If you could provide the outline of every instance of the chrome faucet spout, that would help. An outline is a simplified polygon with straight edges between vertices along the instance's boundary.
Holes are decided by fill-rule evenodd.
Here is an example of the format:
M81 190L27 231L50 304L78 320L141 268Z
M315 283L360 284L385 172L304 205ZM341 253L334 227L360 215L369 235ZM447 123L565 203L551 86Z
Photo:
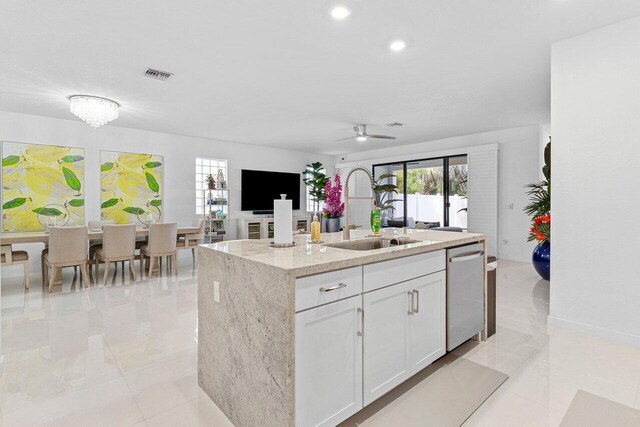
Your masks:
M361 171L365 173L370 181L371 191L371 195L370 197L372 210L375 206L375 190L376 184L371 171L366 168L362 167L355 167L348 173L345 180L343 185L344 189L345 217L345 224L343 230L343 240L350 240L350 230L351 226L349 222L349 180L352 174L353 174L357 171ZM363 197L358 197L359 199L363 199Z

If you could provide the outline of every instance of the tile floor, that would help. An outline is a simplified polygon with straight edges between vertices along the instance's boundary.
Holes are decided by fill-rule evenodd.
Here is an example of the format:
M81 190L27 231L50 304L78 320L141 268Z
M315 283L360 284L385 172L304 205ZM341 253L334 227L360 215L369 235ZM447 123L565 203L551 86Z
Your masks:
M130 284L129 276L112 275L109 286L93 286L88 290L80 290L67 273L64 287L57 286L52 294L42 291L34 278L31 290L24 292L20 278L2 279L1 295L2 319L0 350L0 426L62 425L123 426L226 426L231 423L197 386L197 300L196 273L185 258L178 278L162 277ZM560 329L547 327L549 284L539 280L528 264L501 261L498 272L498 333L485 343L466 343L456 354L479 364L507 373L510 377L466 422L464 426L558 426L579 389L634 408L640 408L640 349Z

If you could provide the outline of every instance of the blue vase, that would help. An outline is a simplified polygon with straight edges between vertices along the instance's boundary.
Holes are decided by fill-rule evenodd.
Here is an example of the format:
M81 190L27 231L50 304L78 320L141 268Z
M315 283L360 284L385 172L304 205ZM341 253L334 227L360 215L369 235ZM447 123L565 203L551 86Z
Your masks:
M532 261L534 268L539 275L545 280L550 280L550 242L545 241L540 243L535 247L532 257Z

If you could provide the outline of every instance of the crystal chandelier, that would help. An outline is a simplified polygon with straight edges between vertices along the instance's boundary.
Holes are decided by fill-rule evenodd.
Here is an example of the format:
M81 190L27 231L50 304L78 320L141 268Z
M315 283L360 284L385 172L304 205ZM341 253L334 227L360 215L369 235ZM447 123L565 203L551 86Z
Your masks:
M76 95L70 97L70 112L81 119L92 127L96 128L101 126L118 118L119 110L119 104L114 101L108 99L92 96Z

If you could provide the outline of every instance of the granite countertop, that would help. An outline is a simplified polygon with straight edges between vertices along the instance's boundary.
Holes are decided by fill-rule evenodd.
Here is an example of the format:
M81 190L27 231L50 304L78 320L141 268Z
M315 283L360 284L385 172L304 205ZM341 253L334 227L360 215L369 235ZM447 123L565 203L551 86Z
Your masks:
M199 245L204 250L211 250L252 261L268 265L272 267L284 270L293 275L299 277L356 266L368 264L401 257L438 250L469 243L485 241L484 234L392 228L382 229L381 235L386 237L406 236L421 242L405 245L365 251L343 249L311 243L309 234L294 235L296 246L291 248L270 248L269 243L270 239L237 240L227 241L211 244ZM323 233L320 238L326 243L342 242L342 232L337 233ZM351 230L351 240L366 238L370 234L370 230Z

